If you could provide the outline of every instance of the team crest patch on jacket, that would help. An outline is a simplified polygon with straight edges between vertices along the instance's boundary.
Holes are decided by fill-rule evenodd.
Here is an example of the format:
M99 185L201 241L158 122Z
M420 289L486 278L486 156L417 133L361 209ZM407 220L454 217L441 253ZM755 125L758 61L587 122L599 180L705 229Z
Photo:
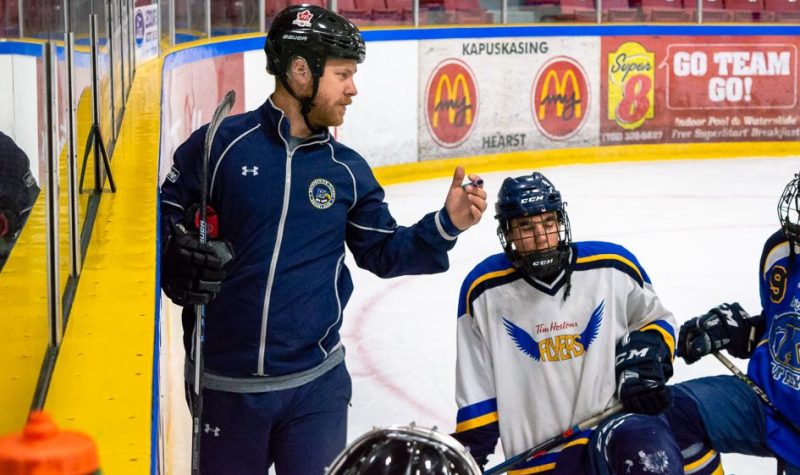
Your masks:
M336 197L334 186L329 181L319 178L321 179L316 179L311 182L308 192L310 201L313 206L319 209L326 209L333 205Z

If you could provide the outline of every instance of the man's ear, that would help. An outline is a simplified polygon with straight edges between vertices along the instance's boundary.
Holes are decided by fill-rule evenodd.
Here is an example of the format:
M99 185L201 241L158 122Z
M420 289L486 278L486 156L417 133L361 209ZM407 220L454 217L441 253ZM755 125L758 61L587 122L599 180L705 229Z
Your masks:
M312 81L312 74L309 66L305 59L298 56L296 56L291 59L290 66L288 69L287 74L289 81L295 85L295 90L299 93L311 87Z

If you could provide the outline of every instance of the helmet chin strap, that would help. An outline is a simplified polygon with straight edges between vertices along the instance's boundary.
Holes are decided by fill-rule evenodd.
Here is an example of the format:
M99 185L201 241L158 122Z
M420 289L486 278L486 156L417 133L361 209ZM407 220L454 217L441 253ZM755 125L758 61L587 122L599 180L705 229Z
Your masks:
M308 97L300 97L289 84L285 74L280 76L281 82L291 96L299 102L301 107L301 114L308 129L314 134L321 133L324 129L324 127L314 127L309 120L308 115L315 105L313 102L317 94L319 85L319 78L312 73L312 94Z

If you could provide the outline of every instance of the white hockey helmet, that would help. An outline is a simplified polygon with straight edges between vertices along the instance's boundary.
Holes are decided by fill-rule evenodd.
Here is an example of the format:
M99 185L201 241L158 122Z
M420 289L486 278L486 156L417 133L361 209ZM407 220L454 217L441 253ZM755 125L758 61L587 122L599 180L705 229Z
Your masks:
M482 472L465 447L449 435L438 432L434 429L418 427L413 424L406 426L391 426L387 428L375 428L354 441L335 459L326 473L328 475L392 475L403 474L426 475L480 475Z

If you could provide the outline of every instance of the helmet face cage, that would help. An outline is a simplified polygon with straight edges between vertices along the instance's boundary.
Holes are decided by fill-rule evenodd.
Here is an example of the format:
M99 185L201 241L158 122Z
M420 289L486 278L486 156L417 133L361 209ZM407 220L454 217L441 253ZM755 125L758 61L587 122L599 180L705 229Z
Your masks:
M794 179L787 184L780 198L777 208L779 218L784 234L789 241L795 244L800 244L800 192L799 188L800 184L800 174L795 174Z
M394 426L383 429L374 429L353 442L335 459L326 473L328 475L389 475L400 474L429 475L480 475L481 470L463 446L450 436L431 429L421 428L412 424L408 426Z
M566 266L569 255L569 246L572 241L569 218L560 194L549 180L540 173L535 172L531 175L505 179L501 187L496 205L497 234L506 255L513 265L532 278L549 279ZM521 235L526 235L525 239L520 239ZM547 247L541 247L547 241Z
M361 64L364 60L366 52L363 38L358 28L347 19L329 10L318 6L306 4L291 6L280 12L275 18L270 28L264 48L267 58L267 71L278 78L284 76L293 58L300 57L307 62L314 77L322 77L326 60L330 58L349 59Z

